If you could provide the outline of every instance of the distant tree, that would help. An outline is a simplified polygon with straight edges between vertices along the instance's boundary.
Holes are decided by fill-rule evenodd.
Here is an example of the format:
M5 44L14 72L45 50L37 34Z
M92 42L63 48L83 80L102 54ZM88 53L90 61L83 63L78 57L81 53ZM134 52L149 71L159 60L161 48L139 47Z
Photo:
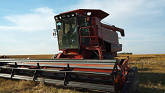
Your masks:
M117 53L120 54L132 55L134 53L128 52L121 52L123 53Z

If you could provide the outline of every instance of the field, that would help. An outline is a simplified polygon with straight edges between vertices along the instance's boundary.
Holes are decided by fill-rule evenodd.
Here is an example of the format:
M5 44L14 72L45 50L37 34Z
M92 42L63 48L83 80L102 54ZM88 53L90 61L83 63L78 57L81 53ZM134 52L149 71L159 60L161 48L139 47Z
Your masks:
M138 68L139 78L140 82L139 91L141 93L164 93L165 91L165 54L149 54L151 55L147 54L149 55L130 55L129 54L130 58L129 62L130 66L137 66ZM120 58L123 58L127 56L128 55L120 55L119 59Z
M130 56L129 65L132 66L137 66L138 68L139 78L140 82L139 89L139 93L164 93L165 91L165 54L144 54L142 55L119 55L118 59L126 58L126 56ZM19 80L12 80L8 79L0 78L0 93L18 93L16 92L23 93L28 93L32 92L37 93L75 93L82 93L87 92L85 93L91 92L91 91L72 88L66 88L59 86L46 85L42 83L38 83L29 81ZM40 59L50 59L53 55L14 55L5 55L11 58L26 58L30 57L31 59L35 58ZM98 92L96 91L92 91L93 92Z

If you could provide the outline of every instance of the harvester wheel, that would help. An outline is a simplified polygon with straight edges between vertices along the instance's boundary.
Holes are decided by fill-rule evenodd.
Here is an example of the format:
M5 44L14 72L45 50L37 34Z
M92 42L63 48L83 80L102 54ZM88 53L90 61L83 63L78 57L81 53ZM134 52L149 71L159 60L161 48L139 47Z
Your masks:
M130 89L129 93L138 93L139 83L139 78L138 74L137 67L133 67L130 69L134 71L131 71L128 75L129 78L133 78L132 85Z
M123 88L121 93L138 93L139 83L139 79L137 67L132 67L130 72L128 73L128 77L126 82L124 83Z

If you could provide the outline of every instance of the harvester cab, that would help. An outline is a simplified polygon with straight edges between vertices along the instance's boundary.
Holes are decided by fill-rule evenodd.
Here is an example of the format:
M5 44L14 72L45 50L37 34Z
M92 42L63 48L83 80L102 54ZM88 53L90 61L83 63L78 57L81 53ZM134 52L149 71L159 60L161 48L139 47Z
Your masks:
M123 29L114 26L101 23L100 21L109 14L101 10L87 9L80 9L67 12L54 16L56 23L56 28L55 32L57 33L59 48L59 50L64 52L57 54L56 59L0 59L0 77L15 79L21 79L37 81L46 83L63 85L66 86L78 87L87 89L91 89L119 93L133 93L137 92L139 84L138 74L137 67L129 67L128 64L129 56L124 60L120 60L116 58L117 52L122 50L122 44L119 44L117 31L121 32L121 36L125 36Z
M77 9L79 10L75 10L67 12L62 13L58 15L54 16L54 18L56 22L56 32L57 30L59 49L64 52L62 53L61 53L56 57L59 58L69 58L74 59L72 58L79 59L95 59L93 58L102 59L112 59L117 56L117 52L122 50L122 46L123 45L119 44L118 38L118 34L115 32L117 31L121 32L121 35L124 36L124 30L120 28L113 26L101 23L101 20L109 15L109 14L101 10L87 9Z

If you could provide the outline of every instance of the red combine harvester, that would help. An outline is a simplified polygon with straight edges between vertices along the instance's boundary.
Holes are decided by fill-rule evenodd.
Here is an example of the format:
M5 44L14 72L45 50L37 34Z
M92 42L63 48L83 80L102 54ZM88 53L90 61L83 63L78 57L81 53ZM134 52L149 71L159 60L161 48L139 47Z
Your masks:
M67 86L78 87L89 89L105 91L111 92L122 93L133 93L137 92L139 85L138 71L136 67L130 67L126 64L128 64L129 56L124 60L120 60L113 57L117 57L117 52L122 50L122 44L119 44L117 31L121 32L121 36L125 36L124 29L113 26L101 23L100 21L104 18L108 16L109 14L101 10L87 9L80 9L62 13L58 15L54 16L56 23L56 29L53 30L56 31L52 34L58 38L59 50L63 51L57 55L54 59L0 59L0 77L10 78L15 79L21 79L37 81L41 81L47 83L58 84Z

